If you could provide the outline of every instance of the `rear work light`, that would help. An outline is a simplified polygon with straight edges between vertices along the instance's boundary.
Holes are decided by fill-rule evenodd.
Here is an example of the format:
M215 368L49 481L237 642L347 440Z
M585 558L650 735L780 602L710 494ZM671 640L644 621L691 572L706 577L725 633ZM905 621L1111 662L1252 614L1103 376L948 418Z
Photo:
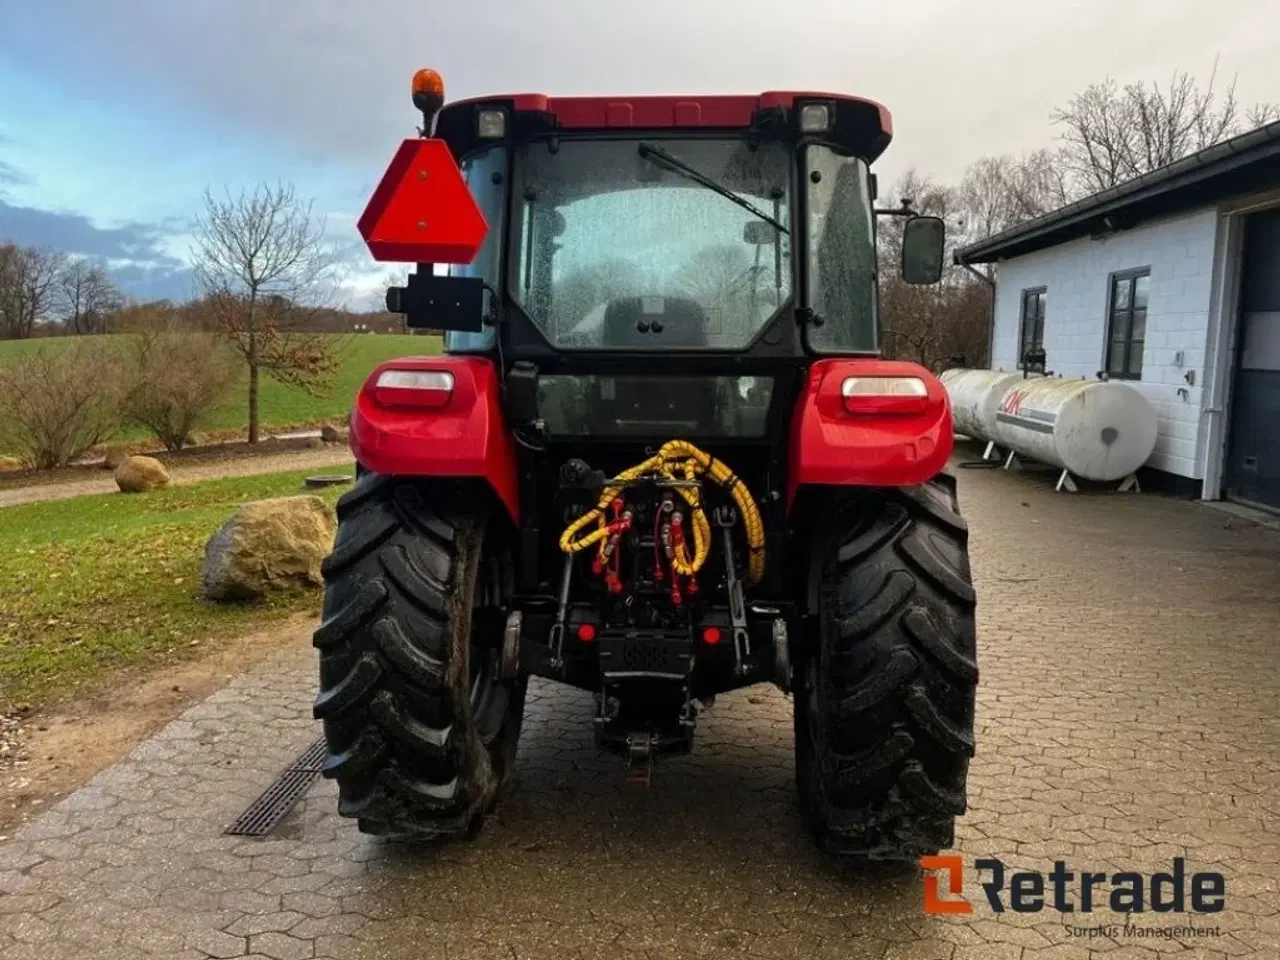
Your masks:
M483 109L478 112L477 119L477 136L481 139L502 139L506 133L506 112L499 109Z
M444 371L389 369L379 375L374 385L375 400L381 405L432 409L444 407L449 402L454 386L454 377L452 373Z
M831 112L830 105L826 103L809 103L801 106L799 112L799 124L801 132L805 134L817 134L829 132L831 125Z
M843 382L841 391L845 408L850 413L867 415L908 414L923 413L928 407L928 390L923 380L916 377L882 377L864 376L846 378Z

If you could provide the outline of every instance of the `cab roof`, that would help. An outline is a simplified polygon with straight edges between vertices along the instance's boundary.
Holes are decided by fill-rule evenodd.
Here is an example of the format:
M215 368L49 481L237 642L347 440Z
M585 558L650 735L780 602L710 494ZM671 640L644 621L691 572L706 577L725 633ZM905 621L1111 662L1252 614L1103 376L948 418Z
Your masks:
M476 118L481 109L505 109L509 114L508 138L517 140L558 131L582 133L628 130L663 131L688 131L755 130L782 136L800 136L797 118L800 106L807 103L826 103L832 107L833 127L819 139L832 142L870 162L882 154L892 139L892 118L887 108L872 100L840 94L797 91L772 91L751 95L555 97L537 93L503 94L454 101L440 111L434 136L446 141L457 159L484 143L477 135Z

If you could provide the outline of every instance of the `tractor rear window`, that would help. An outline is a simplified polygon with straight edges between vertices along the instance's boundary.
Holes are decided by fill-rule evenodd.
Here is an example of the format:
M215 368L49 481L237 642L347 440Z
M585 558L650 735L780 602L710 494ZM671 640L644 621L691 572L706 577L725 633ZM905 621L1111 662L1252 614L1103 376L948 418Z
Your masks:
M518 152L508 282L516 299L554 345L564 349L744 349L792 295L791 239L776 226L789 230L791 162L785 146L766 142L751 149L744 139L648 139L562 140L555 152L542 142L527 145ZM773 224L717 192L644 155L641 144L654 146L746 201Z
M758 377L671 377L631 376L625 377L551 375L539 377L539 412L551 437L581 437L640 438L663 437L756 439L766 436L767 415L773 391L773 379Z

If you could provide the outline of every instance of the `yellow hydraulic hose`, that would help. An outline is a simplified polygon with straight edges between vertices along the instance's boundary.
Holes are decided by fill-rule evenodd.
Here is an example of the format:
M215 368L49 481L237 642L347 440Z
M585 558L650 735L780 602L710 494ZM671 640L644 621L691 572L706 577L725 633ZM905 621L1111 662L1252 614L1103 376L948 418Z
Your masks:
M649 474L657 474L674 481L693 481L704 475L727 489L737 507L745 528L748 551L747 585L754 585L762 579L765 566L765 540L763 523L754 499L746 486L727 465L686 441L673 440L666 443L654 456L618 474L604 489L596 506L568 526L560 537L559 546L564 553L574 554L598 544L601 550L610 532L605 512L627 483ZM675 488L689 506L694 549L692 558L684 549L676 549L672 564L674 571L683 576L693 576L703 567L710 552L711 528L702 504L699 487L690 485ZM597 528L582 536L577 535L594 520Z

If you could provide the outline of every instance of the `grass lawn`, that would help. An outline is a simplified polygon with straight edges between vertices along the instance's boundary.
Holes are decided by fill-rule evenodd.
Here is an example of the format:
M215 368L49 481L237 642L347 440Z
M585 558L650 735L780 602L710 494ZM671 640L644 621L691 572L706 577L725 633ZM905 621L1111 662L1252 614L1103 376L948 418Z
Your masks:
M303 492L302 481L312 470L192 483L145 495L97 495L0 509L0 714L23 702L39 706L101 687L123 670L199 655L203 641L256 629L297 612L320 609L320 590L302 591L255 606L216 605L197 598L204 543L241 502ZM348 486L316 491L332 503Z
M324 421L339 419L349 412L359 387L379 363L402 356L439 353L441 345L438 337L414 335L375 334L360 334L344 337L340 371L327 388L316 397L282 384L264 375L261 382L260 407L262 426L267 430L316 424ZM248 379L246 370L237 386L201 429L212 431L243 430L247 428ZM48 346L54 349L71 342L71 338L43 338L23 341L0 341L0 363L17 352ZM117 439L124 441L144 440L149 436L145 430L127 427ZM99 340L109 346L118 346L127 335L81 338Z
M366 334L345 338L341 369L328 388L318 396L311 396L296 388L284 385L264 375L261 382L260 409L263 428L270 429L305 425L341 418L349 412L360 387L378 364L398 357L440 353L440 338L414 335ZM240 385L214 414L206 429L213 430L247 429L248 378L246 372Z

